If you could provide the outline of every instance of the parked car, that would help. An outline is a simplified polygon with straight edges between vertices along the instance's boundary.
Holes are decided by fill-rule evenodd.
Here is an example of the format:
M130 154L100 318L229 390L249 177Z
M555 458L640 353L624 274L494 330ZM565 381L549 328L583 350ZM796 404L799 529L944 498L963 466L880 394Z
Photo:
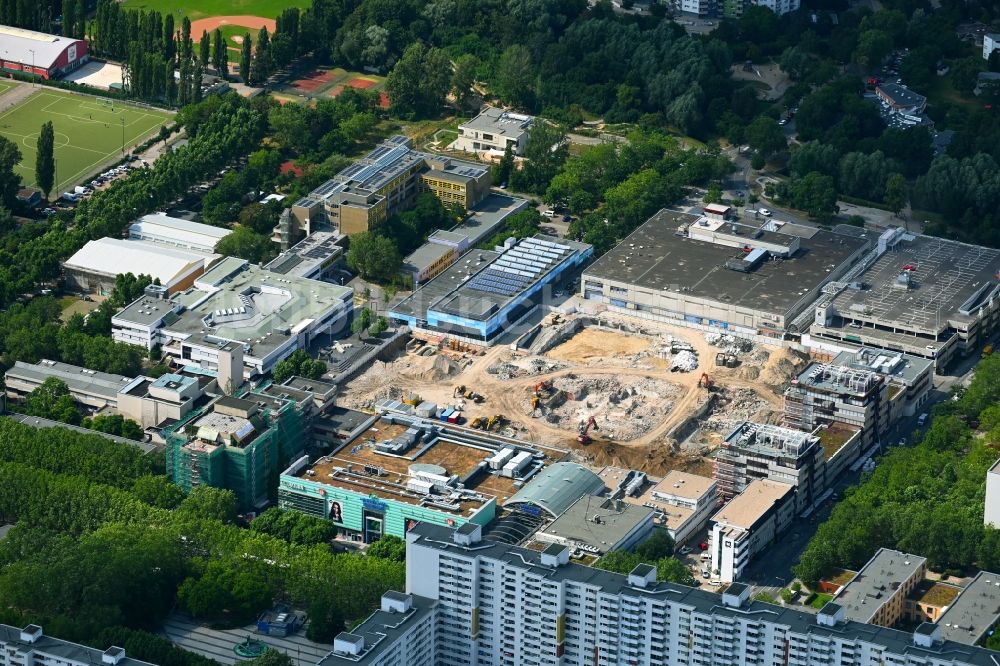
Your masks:
M698 545L699 549L703 551L707 551L709 547L707 543L705 542L700 542Z
M766 217L769 217L773 214L768 209L764 208L760 208L759 210L758 208L758 213Z
M917 423L917 427L924 427L928 419L928 413L923 413L918 416Z

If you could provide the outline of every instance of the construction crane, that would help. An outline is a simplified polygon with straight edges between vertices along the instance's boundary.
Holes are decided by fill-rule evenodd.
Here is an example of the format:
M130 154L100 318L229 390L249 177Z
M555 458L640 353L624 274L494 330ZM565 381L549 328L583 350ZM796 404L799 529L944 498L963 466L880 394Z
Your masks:
M580 427L577 437L577 441L582 444L589 444L592 440L589 434L590 429L599 430L596 420L594 416L590 416L589 420L584 424L582 421Z

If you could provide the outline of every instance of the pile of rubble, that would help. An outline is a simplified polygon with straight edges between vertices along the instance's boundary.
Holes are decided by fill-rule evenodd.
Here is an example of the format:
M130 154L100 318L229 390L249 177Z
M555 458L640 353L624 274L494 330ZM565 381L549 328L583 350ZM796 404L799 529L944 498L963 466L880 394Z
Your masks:
M628 441L642 436L663 420L673 407L673 400L680 391L678 387L669 383L649 378L608 375L582 375L561 376L553 381L553 389L562 392L565 400L558 405L544 411L542 415L548 423L557 424L567 429L576 429L593 415L597 424L596 436L616 441ZM522 405L525 413L531 413L530 395Z
M486 372L497 377L502 380L509 380L526 374L524 370L516 365L508 362L500 362L487 368Z
M754 352L755 346L750 340L729 334L724 334L716 332L710 332L705 335L706 342L712 346L719 347L726 353L738 356L742 356Z
M554 361L550 359L542 357L535 357L527 359L521 363L525 375L530 376L549 373L568 367L568 364Z
M673 356L670 366L671 371L686 372L690 372L696 370L699 364L697 355L693 351L683 350Z
M713 411L704 421L701 426L702 430L718 432L727 434L737 427L742 422L748 420L763 422L768 422L772 417L772 406L754 390L749 388L739 388L728 391L724 399L719 402Z

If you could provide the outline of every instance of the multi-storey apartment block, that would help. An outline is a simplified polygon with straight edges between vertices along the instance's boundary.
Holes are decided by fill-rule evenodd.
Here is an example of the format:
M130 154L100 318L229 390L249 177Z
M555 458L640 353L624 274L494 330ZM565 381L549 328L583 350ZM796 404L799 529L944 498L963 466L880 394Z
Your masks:
M569 563L567 547L554 545L541 552L483 541L480 527L469 523L456 530L421 524L407 533L407 592L416 611L381 613L344 635L321 665L431 663L426 657L406 657L416 649L413 637L425 625L427 612L435 618L435 631L424 630L425 644L435 652L432 662L440 666L720 666L996 666L996 652L942 640L939 626L924 624L911 633L849 621L837 603L830 603L817 615L750 600L750 588L734 583L721 595L679 585L656 582L656 567L642 564L626 576ZM362 654L348 651L366 633L378 642Z
M801 511L811 505L826 486L824 451L817 436L808 433L777 426L746 421L741 424L728 436L716 453L714 468L715 477L719 482L720 494L727 500L740 493L755 479L767 479L784 483L794 486L797 510Z
M784 425L811 433L820 427L837 423L849 425L860 430L862 446L866 449L887 433L889 426L889 394L885 377L877 372L821 363L813 363L805 369L785 392L784 409Z

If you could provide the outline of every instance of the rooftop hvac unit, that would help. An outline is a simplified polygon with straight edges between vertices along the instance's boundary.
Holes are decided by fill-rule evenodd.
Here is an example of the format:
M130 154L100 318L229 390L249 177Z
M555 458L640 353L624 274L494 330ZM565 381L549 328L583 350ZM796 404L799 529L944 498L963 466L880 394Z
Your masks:
M412 478L408 480L406 487L409 491L425 495L431 494L435 484L433 481L420 478Z

